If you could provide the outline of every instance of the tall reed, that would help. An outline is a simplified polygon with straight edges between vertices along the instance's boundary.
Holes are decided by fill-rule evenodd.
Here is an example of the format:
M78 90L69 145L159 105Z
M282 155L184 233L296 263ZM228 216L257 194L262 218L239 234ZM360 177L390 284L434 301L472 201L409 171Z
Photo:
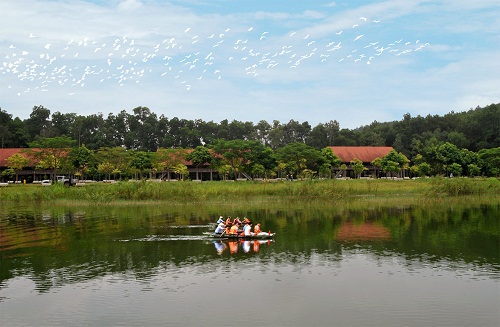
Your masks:
M183 182L164 182L160 183L143 181L133 182L119 182L115 184L94 183L79 187L65 187L61 185L54 185L47 187L36 185L14 185L0 188L0 201L25 202L35 202L74 201L78 203L104 203L130 201L137 202L145 202L158 201L174 203L186 202L190 203L209 202L248 201L277 202L285 200L302 202L306 201L321 200L329 202L344 199L365 197L384 198L431 198L439 196L489 195L494 196L500 194L500 181L496 179L440 178L414 180L314 180L278 182Z

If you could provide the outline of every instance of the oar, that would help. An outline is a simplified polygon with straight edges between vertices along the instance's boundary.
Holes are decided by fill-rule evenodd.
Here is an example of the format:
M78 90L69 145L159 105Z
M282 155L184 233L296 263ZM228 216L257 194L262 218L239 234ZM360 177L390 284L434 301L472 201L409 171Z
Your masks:
M219 237L221 238L225 233L227 231L224 230Z

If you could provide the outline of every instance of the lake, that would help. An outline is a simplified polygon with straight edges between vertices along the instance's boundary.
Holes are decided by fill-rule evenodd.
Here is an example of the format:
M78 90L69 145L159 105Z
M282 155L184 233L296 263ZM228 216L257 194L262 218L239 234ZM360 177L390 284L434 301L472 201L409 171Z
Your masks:
M331 326L500 326L500 320L500 205L449 204L445 201L439 205L385 206L362 207L335 203L330 207L294 204L245 210L244 204L235 204L233 209L195 208L157 204L142 205L86 207L30 206L0 205L0 326ZM231 242L205 236L219 216L249 217L255 223L261 221L263 229L278 233L272 241Z

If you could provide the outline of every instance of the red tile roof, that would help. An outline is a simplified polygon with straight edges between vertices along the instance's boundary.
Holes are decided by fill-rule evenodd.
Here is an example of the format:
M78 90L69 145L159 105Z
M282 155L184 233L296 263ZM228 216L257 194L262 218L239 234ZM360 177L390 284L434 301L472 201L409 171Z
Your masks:
M8 164L7 159L13 155L19 153L23 155L23 156L27 158L28 156L24 153L22 153L22 148L3 148L1 149L0 150L0 167L7 167Z
M330 146L335 155L341 159L343 163L348 163L354 159L358 159L365 163L369 163L377 158L381 158L387 155L393 149L392 147L378 146Z

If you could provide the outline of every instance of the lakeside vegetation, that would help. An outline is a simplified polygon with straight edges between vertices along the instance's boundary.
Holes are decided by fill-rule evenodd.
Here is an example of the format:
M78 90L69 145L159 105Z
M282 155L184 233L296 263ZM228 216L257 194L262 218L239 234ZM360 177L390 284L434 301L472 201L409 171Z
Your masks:
M426 201L442 198L471 196L483 198L487 201L497 202L500 191L500 180L493 178L425 178L413 180L369 179L341 180L306 180L302 181L254 182L247 181L233 182L161 182L135 181L110 183L91 183L81 187L66 187L59 185L44 186L32 184L18 184L0 188L1 202L20 203L47 203L73 205L90 204L124 204L161 202L168 205L197 204L201 203L206 204L223 205L231 201L252 204L278 203L290 201L297 202L320 202L332 205L341 200L388 201L395 204L401 201L408 203Z
M451 113L442 117L432 116L412 118L408 113L401 122L377 123L351 131L341 129L335 121L312 128L307 122L300 124L294 120L285 125L275 121L272 126L263 121L258 124L237 122L206 123L202 121L191 122L174 118L158 117L146 107L134 108L134 116L121 111L119 118L112 115L95 126L95 120L71 114L54 113L50 121L50 109L35 107L29 119L22 121L0 110L0 130L1 146L18 146L17 152L3 159L0 175L1 181L19 181L19 173L28 184L45 178L55 180L57 174L70 175L73 179L90 180L170 179L223 180L245 177L249 179L269 178L328 179L340 176L358 178L362 176L385 177L467 176L500 177L500 103L462 113ZM363 162L359 158L339 159L330 147L337 146L389 146L395 149L382 158L370 158L371 162ZM460 188L449 192L462 193Z

